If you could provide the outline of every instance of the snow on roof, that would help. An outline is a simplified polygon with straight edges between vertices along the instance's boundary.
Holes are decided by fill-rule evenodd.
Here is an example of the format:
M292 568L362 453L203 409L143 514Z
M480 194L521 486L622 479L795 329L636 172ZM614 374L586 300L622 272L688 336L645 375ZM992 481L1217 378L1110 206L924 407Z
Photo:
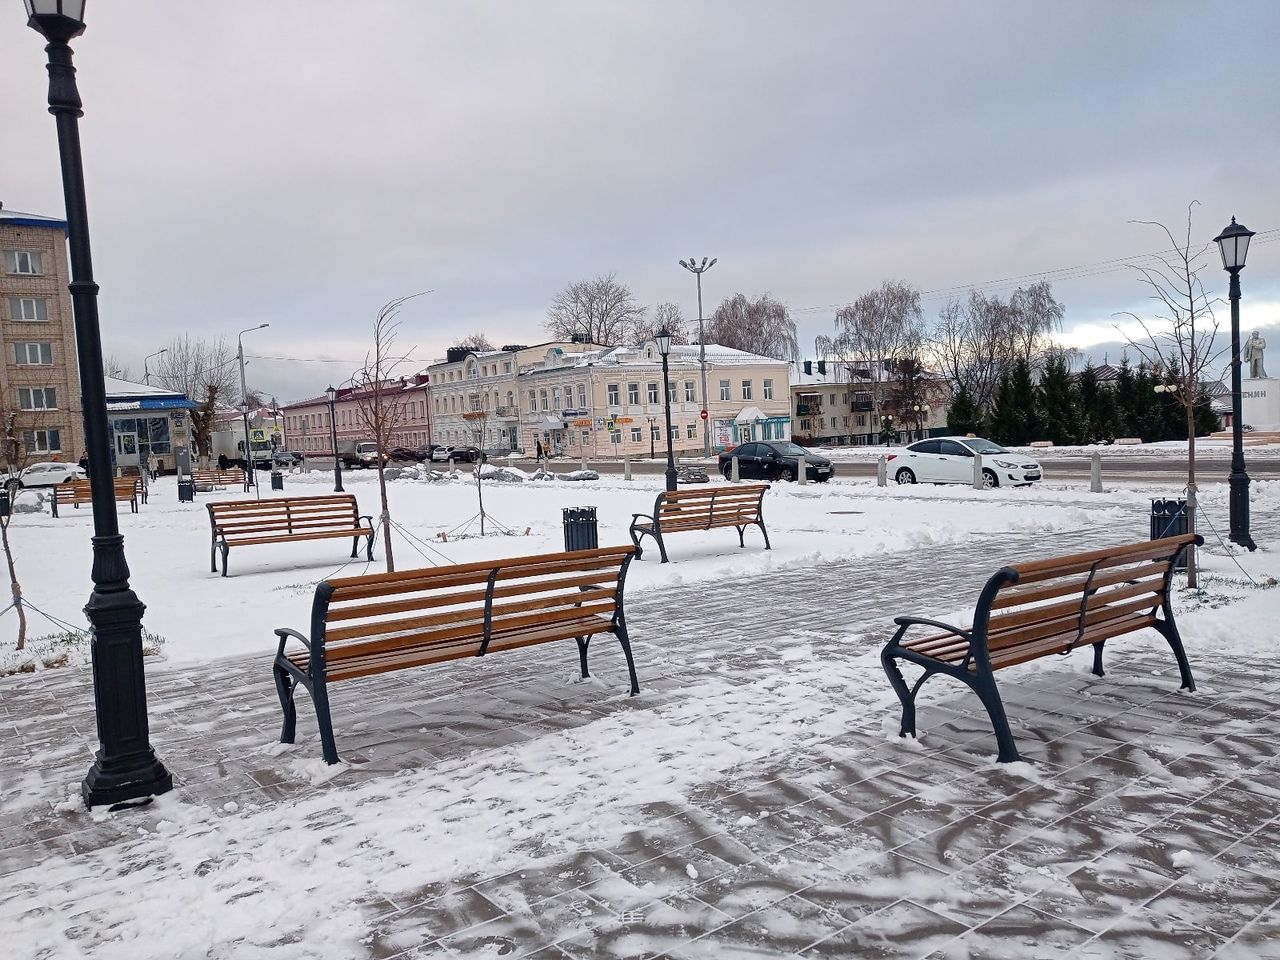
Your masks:
M614 366L632 365L649 367L661 364L661 358L655 347L651 357L647 355L647 345L603 348L578 354L567 354L566 359L573 361L565 365L578 367L594 364ZM785 361L759 355L716 344L706 344L705 351L708 362L718 365L746 365L787 363ZM668 359L669 366L698 365L700 358L700 346L696 344L673 344Z
M66 231L67 225L66 220L36 214L6 209L0 206L0 222L16 225L21 225L54 228Z
M136 383L118 378L107 376L105 380L105 390L108 401L129 397L185 397L180 391L173 391L165 388Z

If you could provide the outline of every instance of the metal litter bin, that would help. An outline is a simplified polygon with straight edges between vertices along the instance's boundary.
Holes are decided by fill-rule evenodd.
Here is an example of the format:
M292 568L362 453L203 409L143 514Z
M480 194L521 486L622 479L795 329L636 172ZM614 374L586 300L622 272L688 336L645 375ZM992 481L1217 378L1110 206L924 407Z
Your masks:
M563 508L563 523L565 551L596 549L599 545L598 538L597 512L595 507Z
M272 490L284 490L284 480L283 473L279 471L272 471L270 475Z
M177 484L178 490L178 498L179 502L194 502L194 481L192 477L180 477Z
M1187 500L1183 499L1152 499L1151 504L1150 528L1152 540L1188 534ZM1183 571L1187 570L1186 553L1184 552L1175 565L1176 570Z

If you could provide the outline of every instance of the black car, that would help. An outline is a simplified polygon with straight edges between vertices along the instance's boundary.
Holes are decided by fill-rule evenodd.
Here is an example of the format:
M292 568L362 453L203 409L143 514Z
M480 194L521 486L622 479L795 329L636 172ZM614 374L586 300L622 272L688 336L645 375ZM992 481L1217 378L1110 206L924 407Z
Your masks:
M437 446L432 452L431 457L432 462L446 462L450 460L457 462L475 462L480 461L483 455L481 450L474 446L461 446L441 447Z
M824 482L828 480L836 473L830 460L789 441L765 441L744 443L719 455L719 470L728 479L732 474L731 460L736 457L739 462L739 479L756 479L792 481L796 479L798 472L798 459L804 458L806 465L806 476L809 481Z
M409 463L420 462L421 458L418 454L417 450L403 447L394 447L389 454L389 460L396 462Z
M304 458L303 454L295 451L290 451L282 449L276 449L272 455L272 462L274 467L291 467L299 465L303 462Z

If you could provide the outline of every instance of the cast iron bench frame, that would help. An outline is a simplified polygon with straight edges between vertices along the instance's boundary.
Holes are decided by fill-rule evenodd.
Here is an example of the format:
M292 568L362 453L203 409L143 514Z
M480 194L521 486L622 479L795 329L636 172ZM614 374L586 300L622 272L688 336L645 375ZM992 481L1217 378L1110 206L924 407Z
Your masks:
M51 502L52 517L60 517L58 509L59 503L70 503L76 510L82 504L92 504L91 482L87 479L70 481L55 485ZM118 503L128 502L131 508L131 513L137 513L139 508L139 497L141 493L143 503L146 503L145 490L139 478L119 477L113 479L113 498Z
M1093 645L1093 673L1101 678L1104 642L1149 627L1158 631L1170 645L1180 670L1181 688L1193 692L1196 687L1169 601L1170 584L1177 560L1190 545L1202 545L1203 537L1189 534L1003 567L989 578L978 599L972 625L968 630L935 620L916 617L896 617L898 629L881 653L881 663L902 705L901 736L915 736L915 698L922 685L934 674L944 674L965 683L976 693L990 717L998 746L998 762L1020 760L995 681L995 671L1050 655L1065 655L1075 648ZM910 661L925 670L913 686L908 686L895 660ZM904 642L906 632L919 624L945 631Z

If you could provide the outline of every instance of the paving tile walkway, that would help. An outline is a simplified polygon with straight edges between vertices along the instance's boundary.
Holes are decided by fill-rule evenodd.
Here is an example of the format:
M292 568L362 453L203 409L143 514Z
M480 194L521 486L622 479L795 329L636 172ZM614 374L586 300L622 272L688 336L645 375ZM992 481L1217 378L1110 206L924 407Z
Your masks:
M1191 653L1201 691L1180 693L1171 659L1154 644L1135 643L1127 654L1117 643L1105 681L1062 663L1008 674L1001 689L1028 765L993 765L991 728L975 699L942 683L921 699L921 746L890 736L897 705L877 667L858 677L837 734L793 742L792 748L710 775L679 802L639 804L636 827L610 848L548 851L534 867L495 876L482 873L363 904L365 957L381 960L445 956L572 958L629 957L1141 958L1280 957L1280 864L1274 838L1280 823L1280 668ZM550 648L338 687L333 696L340 752L352 768L317 785L267 748L280 723L267 658L213 663L207 670L151 669L152 736L185 800L217 808L286 805L458 761L473 751L515 744L684 701L710 679L730 690L783 677L797 661L838 664L879 649L894 613L947 610L971 603L996 554L1016 558L1062 553L1079 543L1078 533L1047 538L1002 534L998 546L931 548L858 563L786 569L720 584L689 584L633 597L627 608L645 693L636 702L617 695L622 658L602 648L592 665L599 684L567 684ZM141 825L155 831L157 816L146 809L101 819L58 805L84 774L95 746L88 672L71 670L0 681L0 919L21 899L54 924L105 925L101 908L64 902L41 882L41 864L82 858L127 842ZM308 704L301 707L299 732L306 749L318 750ZM359 722L344 719L358 701Z

